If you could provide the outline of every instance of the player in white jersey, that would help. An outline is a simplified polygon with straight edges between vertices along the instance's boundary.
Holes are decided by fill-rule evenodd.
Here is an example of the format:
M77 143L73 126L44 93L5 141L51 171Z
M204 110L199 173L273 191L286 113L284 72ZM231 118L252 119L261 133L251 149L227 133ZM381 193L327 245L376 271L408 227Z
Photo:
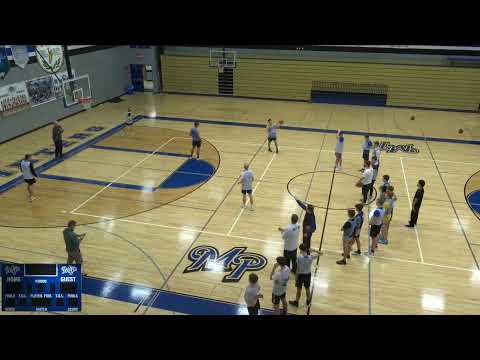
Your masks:
M337 135L337 142L335 148L335 154L336 158L335 169L337 171L341 171L342 167L342 156L344 145L344 138L343 134L341 130L338 130Z
M24 159L20 163L20 167L24 180L27 184L28 197L30 202L31 202L35 199L34 194L34 185L36 182L35 178L39 177L38 176L35 171L35 170L31 161L31 156L30 154L26 154Z
M274 265L270 275L270 279L273 280L272 297L272 302L274 306L274 310L276 315L280 315L281 314L279 306L281 300L283 309L283 315L287 315L288 305L286 298L286 294L290 271L289 267L286 264L286 259L283 257L276 257L276 264Z
M238 182L238 184L242 184L242 190L241 188L242 196L242 201L243 203L242 208L246 208L246 195L248 194L250 202L250 210L254 210L253 192L252 188L254 179L254 175L252 171L252 170L249 169L249 164L245 162L244 166L244 170L242 173Z
M128 133L132 134L133 131L132 126L134 122L133 119L133 112L130 106L129 106L126 114L125 125L123 129L123 133L124 135L128 135Z

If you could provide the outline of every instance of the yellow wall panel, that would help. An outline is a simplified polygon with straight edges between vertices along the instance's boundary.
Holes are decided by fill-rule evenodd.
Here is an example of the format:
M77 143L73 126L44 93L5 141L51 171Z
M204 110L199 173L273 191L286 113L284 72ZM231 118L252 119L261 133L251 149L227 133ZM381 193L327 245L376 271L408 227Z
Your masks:
M389 86L387 104L394 106L404 106L467 110L476 110L480 103L480 69L431 66L334 62L303 60L290 60L247 58L237 57L237 67L234 71L234 95L250 97L309 100L312 84L315 80L382 84ZM162 55L162 71L165 91L210 94L218 94L218 76L217 69L208 69L209 57Z

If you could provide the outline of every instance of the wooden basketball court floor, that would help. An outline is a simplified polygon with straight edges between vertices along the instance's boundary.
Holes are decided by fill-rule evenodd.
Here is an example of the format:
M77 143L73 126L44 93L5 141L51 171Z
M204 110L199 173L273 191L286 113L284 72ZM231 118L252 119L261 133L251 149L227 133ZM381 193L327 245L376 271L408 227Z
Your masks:
M66 158L56 163L49 154L34 155L42 174L37 184L38 201L27 202L25 184L15 180L19 173L0 178L0 261L26 263L60 263L66 261L62 230L69 218L80 223L75 232L87 234L82 246L85 276L82 314L244 314L243 295L249 272L234 274L245 258L259 260L250 270L256 271L265 297L261 304L267 315L272 308L270 272L276 257L283 253L282 240L277 228L288 224L291 213L303 215L287 189L287 183L291 193L316 205L317 230L312 239L312 247L323 251L314 275L311 315L338 314L477 314L480 308L480 221L466 203L464 189L467 180L479 170L480 145L461 142L480 138L479 115L469 113L330 105L283 101L146 93L123 97L120 103L106 103L63 120L64 138L96 128L95 132L65 148ZM375 257L353 256L345 267L336 264L341 252L341 225L346 219L346 210L360 200L360 190L353 185L360 174L362 133L372 133L372 139L399 145L412 145L419 153L406 152L409 146L397 147L398 152L382 152L379 176L389 174L398 199L391 227L388 246L380 245ZM1 169L31 153L51 146L51 125L0 145ZM201 158L213 168L212 176L184 170L190 148L188 133L194 119L201 120L200 133L204 140ZM256 210L242 210L240 187L236 184L244 162L249 162L255 174L254 191ZM207 251L218 251L217 258L238 247L230 271L213 265L206 271L194 261ZM427 182L417 229L405 229L417 181L421 178ZM284 119L286 128L278 130L279 154L267 152L265 123L269 116L275 121ZM347 131L342 172L333 173L336 128ZM129 104L138 117L131 134L123 135L120 126ZM289 306L289 313L305 315L308 311L303 293L299 309ZM290 301L295 295L293 276L288 285L287 297ZM363 249L367 250L367 229L364 225L361 236ZM179 176L180 186L158 186L171 182L173 175ZM458 134L458 128L466 129L464 134Z

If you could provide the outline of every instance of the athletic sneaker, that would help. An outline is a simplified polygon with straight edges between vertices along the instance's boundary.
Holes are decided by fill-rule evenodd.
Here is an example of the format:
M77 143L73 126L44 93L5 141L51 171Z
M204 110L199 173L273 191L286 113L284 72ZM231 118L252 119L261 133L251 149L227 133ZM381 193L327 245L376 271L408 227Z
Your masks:
M247 208L245 207L247 206L242 204L241 207L243 209Z
M273 151L269 148L268 151L271 152Z
M307 299L307 303L306 301L307 306L309 306L311 302L311 298Z
M254 211L255 210L255 206L253 205L251 205L250 208L251 211Z
M388 238L387 240L383 239L379 239L378 242L379 243L383 245L387 245L388 243Z
M340 260L335 262L338 264L341 265L346 265L347 264L345 260Z
M358 251L352 252L352 255L361 255L361 251L360 250L356 250Z
M296 301L289 301L289 304L295 306L296 307L300 306L299 305L298 301L294 300Z
M368 255L374 256L374 254L375 252L373 251L372 250L370 254L368 251L364 253L366 256L370 256Z
M406 225L404 226L408 228L412 228L415 226L408 224Z

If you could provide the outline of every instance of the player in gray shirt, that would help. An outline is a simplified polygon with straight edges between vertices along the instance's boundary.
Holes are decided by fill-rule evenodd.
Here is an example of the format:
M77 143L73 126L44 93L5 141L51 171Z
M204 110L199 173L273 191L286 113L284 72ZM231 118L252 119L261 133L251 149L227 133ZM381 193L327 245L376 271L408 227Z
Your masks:
M272 152L271 148L270 146L272 141L274 142L276 150L276 153L278 153L277 134L277 129L279 129L283 124L283 120L280 120L278 124L274 125L272 124L272 120L268 119L267 123L268 141L268 152Z
M297 289L296 295L296 299L288 302L292 305L298 307L301 294L302 287L306 287L305 288L307 299L306 304L310 306L311 300L310 284L311 282L311 269L313 261L320 256L320 252L309 248L303 243L299 245L300 255L297 259L297 265L296 280L295 285ZM312 254L308 254L309 251Z
M194 122L194 126L190 131L190 135L192 138L192 142L191 157L193 157L193 154L195 150L196 147L197 151L197 159L199 158L201 143L201 138L198 129L199 123L200 122L196 121Z

